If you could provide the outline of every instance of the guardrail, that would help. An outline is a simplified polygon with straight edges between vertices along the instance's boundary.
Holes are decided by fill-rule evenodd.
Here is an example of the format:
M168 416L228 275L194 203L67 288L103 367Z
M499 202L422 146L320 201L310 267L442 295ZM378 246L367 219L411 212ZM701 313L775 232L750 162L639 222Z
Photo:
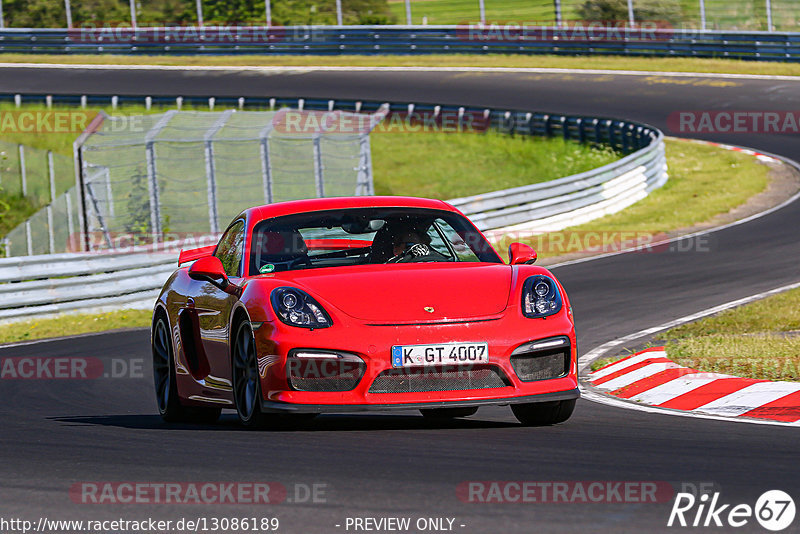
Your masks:
M472 219L481 230L504 230L527 225L536 219L536 230L553 230L576 224L616 211L641 199L650 191L664 184L667 179L663 134L656 129L640 123L604 118L426 104L392 103L389 110L413 114L418 112L439 121L447 111L450 124L455 116L466 121L480 116L490 128L510 135L553 137L612 147L626 155L620 160L593 170L547 182L457 199L450 201ZM153 253L137 254L61 254L0 259L0 320L71 310L91 309L106 306L149 307L163 283L175 268L176 254ZM211 106L233 105L243 109L290 106L304 109L362 111L376 111L383 102L264 98L250 99L212 99ZM24 101L46 101L50 103L97 103L98 98L79 95L27 95ZM151 104L174 104L177 98L184 104L197 104L209 101L204 98L146 97ZM127 102L141 102L143 97L111 97L116 104ZM0 95L0 101L12 99L21 102L19 95ZM110 97L103 97L103 103L109 103Z
M176 254L157 253L142 253L138 254L64 254L7 258L0 259L0 320L15 319L57 312L101 309L109 306L144 308L151 307L161 287L168 277L176 268Z
M706 30L682 30L635 28L556 27L466 24L455 26L300 26L278 27L228 26L145 28L132 29L128 27L59 29L0 29L0 53L94 54L269 54L331 55L346 54L378 54L519 53L530 54L656 56L683 57L718 57L755 60L800 61L800 32L749 32Z

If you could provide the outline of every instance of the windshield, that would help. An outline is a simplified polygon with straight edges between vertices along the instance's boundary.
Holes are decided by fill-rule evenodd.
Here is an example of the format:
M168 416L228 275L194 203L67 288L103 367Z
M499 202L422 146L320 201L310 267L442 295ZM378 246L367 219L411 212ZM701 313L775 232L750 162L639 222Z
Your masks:
M359 208L305 213L264 220L254 227L251 245L249 272L253 274L337 266L368 264L438 262L479 262L502 263L500 258L481 234L461 215L446 211L406 208Z

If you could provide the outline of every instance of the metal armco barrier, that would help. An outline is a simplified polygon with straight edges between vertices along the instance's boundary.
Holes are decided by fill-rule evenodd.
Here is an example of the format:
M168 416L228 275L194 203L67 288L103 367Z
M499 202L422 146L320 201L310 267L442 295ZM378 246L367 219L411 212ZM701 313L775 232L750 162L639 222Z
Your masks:
M538 184L498 191L449 201L467 215L480 229L501 232L518 228L537 231L555 230L583 222L618 210L637 201L667 181L663 134L655 128L639 123L604 118L425 104L393 103L389 105L390 112L426 114L429 118L456 117L458 123L476 119L488 128L510 135L523 136L555 137L614 148L626 155L622 159L594 170ZM125 253L47 255L0 259L0 320L62 311L88 309L106 306L147 307L174 268L177 254ZM242 109L293 107L302 109L341 110L363 112L378 110L383 102L264 98L258 99L221 99L214 99L215 106L234 105ZM53 103L100 103L99 98L80 95L47 96ZM177 97L185 104L204 103L209 99ZM175 103L176 97L151 98L151 102ZM45 100L45 95L26 95L25 101ZM123 97L102 97L102 103L120 102ZM126 102L140 102L145 97L124 97ZM0 101L13 99L15 95L0 95Z
M22 318L37 315L69 311L90 310L109 306L143 308L151 307L162 285L175 269L177 253L139 253L135 254L62 254L0 259L0 320Z
M531 54L651 56L662 57L719 57L757 60L800 61L800 32L750 32L626 28L593 30L589 25L582 31L568 28L465 24L456 26L306 26L276 27L226 26L146 28L140 27L134 30L129 27L59 29L0 29L0 52L62 54L246 54L370 54L524 53Z

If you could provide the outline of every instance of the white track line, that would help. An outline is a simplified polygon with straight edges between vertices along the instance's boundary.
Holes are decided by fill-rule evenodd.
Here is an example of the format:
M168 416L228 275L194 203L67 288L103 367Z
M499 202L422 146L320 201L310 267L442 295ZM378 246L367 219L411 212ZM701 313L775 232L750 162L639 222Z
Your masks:
M752 80L772 80L800 82L800 76L719 73L642 71L626 70L584 69L520 67L474 67L464 66L442 67L408 66L260 66L229 66L213 65L209 66L189 65L162 65L78 64L25 63L0 63L0 68L21 68L103 70L154 70L177 71L227 71L276 73L339 72L444 72L467 73L518 73L541 74L571 74L641 76L721 78Z
M666 357L666 352L647 352L649 353L640 354L630 357L622 361L617 362L597 371L591 375L592 380L594 381L639 363L647 359L655 357Z
M686 377L678 378L645 391L629 398L630 401L636 402L640 402L651 405L657 405L694 390L717 380L717 378L689 378L693 375L686 375Z
M659 362L649 364L620 376L602 384L593 386L597 388L612 391L627 386L665 370L679 368L681 367L673 362Z
M800 384L792 384L784 382L760 382L755 383L735 392L722 397L697 408L695 410L716 415L738 416L800 390Z

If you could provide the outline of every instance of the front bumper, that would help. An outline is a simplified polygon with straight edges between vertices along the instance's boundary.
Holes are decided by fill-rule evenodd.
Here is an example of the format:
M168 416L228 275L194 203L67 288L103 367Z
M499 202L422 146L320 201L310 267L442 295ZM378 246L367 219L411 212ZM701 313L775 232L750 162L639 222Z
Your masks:
M339 412L396 409L409 409L511 404L577 398L577 353L574 326L565 313L543 319L528 319L516 311L474 321L444 324L388 325L369 325L353 319L337 317L334 327L311 331L287 326L280 323L266 322L255 331L259 360L267 363L262 369L262 406L265 411L292 412ZM396 392L372 392L370 387L382 372L392 369L391 346L398 345L486 341L489 345L489 365L498 369L507 380L504 387L432 391ZM356 387L348 391L302 391L294 389L287 381L287 358L290 350L300 349L307 350L334 350L355 354L366 363L366 371ZM520 380L513 369L510 358L516 348L526 343L558 336L568 337L571 348L569 370L565 376L529 382Z
M401 410L408 410L492 406L504 406L514 404L549 402L576 399L580 397L579 388L572 389L574 390L517 397L489 399L479 399L436 402L421 402L378 404L350 404L344 405L338 404L297 404L262 400L261 411L267 413L283 413L288 414L299 413L350 413L370 411Z

